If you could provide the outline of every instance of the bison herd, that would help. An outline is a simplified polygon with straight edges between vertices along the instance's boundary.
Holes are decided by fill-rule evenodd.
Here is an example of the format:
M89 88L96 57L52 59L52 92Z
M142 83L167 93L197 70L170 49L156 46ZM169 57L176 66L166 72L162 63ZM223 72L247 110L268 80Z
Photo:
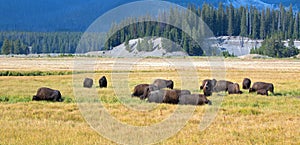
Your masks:
M214 79L210 80L211 79L206 79L202 81L202 85L200 86L200 90L203 90L204 95L209 96L211 96L213 92L219 92L221 91L228 92L228 94L240 94L244 93L240 90L239 84L224 80L220 80L218 81ZM268 91L274 94L274 87L272 83L260 82L255 82L250 88L251 84L251 80L248 78L244 78L243 82L242 83L242 88L245 89L249 89L249 93L256 92L261 95L267 95L268 97Z
M174 104L195 105L211 104L211 101L207 99L208 98L204 95L200 94L193 94L188 90L173 89L175 83L171 80L157 79L151 84L140 84L135 86L133 92L131 96L134 97L138 97L142 100L147 99L148 102L152 103L163 103ZM165 88L170 88L168 89L163 89Z
M174 89L174 82L171 80L160 79L156 79L150 84L139 84L134 87L131 97L138 97L142 100L146 100L151 103L166 103L170 104L193 105L202 105L207 104L211 106L212 102L206 98L210 96L214 93L219 92L228 92L228 94L240 94L244 93L240 89L239 84L224 80L208 79L203 80L200 88L203 92L203 94L193 94L188 90ZM261 95L268 95L268 91L274 94L274 87L272 83L260 82L254 82L251 88L251 81L249 78L245 78L242 83L242 89L248 89L250 93L255 92ZM32 100L38 101L41 100L54 101L63 102L60 91L45 87L43 87L38 89L37 93L33 96ZM83 88L92 88L93 84L93 79L89 78L85 78L83 82ZM107 88L107 80L105 76L102 76L99 80L99 88Z

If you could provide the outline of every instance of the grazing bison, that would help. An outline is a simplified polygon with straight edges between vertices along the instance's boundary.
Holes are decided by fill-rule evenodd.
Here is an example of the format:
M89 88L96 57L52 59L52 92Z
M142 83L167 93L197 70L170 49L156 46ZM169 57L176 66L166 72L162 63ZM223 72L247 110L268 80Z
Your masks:
M184 90L174 89L178 95L178 96L185 95L190 95L192 93L188 90Z
M131 96L134 97L134 96L139 97L143 95L145 91L145 88L146 90L148 86L149 88L149 84L138 84L140 85L136 85L133 92Z
M51 89L46 87L42 87L40 88L39 88L36 94L36 95L33 96L32 100L38 101L40 100L55 101L61 102L64 100L62 100L60 91Z
M222 80L221 80L217 81L217 82L214 88L213 87L213 92L218 92L225 91L225 93L228 89L228 85L231 84L233 84L233 82Z
M87 88L91 88L93 84L93 79L89 78L85 78L83 84L84 87Z
M268 90L262 89L258 90L257 89L257 94L264 95L268 96Z
M241 87L244 89L249 89L251 85L251 80L248 78L244 78L243 82L242 83L243 86Z
M212 105L211 101L207 99L205 95L199 94L193 94L189 95L183 95L179 97L179 104L186 105L202 105L207 104Z
M175 91L177 90L165 90L164 96L163 99L163 103L176 104L178 104L179 100L179 94Z
M157 79L153 82L153 85L157 86L158 89L167 88L173 89L174 85L174 82L171 80Z
M164 96L165 92L165 90L158 90L154 91L151 91L149 94L148 98L148 102L153 103L151 102L158 103L163 103Z
M149 95L151 91L159 90L157 87L151 84L149 85L144 88L144 92L141 96L140 94L140 99L142 100L148 98Z
M241 92L240 89L239 84L235 83L233 84L229 84L228 87L228 93L231 94L242 94L242 90Z
M102 76L99 80L99 87L102 88L106 88L107 86L107 80L105 76Z
M217 81L215 80L217 79L211 79L213 80L207 79L206 79L202 81L202 85L200 86L200 90L204 89L204 84L205 86L206 82L210 82L212 85L212 87L214 87Z
M274 85L272 83L260 82L256 82L251 86L253 87L249 89L249 92L256 92L258 90L264 89L270 91L273 95L274 93Z

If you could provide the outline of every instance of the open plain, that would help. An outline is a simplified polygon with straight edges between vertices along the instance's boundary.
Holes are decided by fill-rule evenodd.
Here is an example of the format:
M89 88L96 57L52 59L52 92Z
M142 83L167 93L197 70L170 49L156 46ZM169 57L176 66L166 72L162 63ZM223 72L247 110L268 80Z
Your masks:
M207 78L226 79L241 84L244 77L250 78L253 82L262 81L274 83L275 93L268 96L263 96L255 94L249 94L247 90L242 90L244 94L234 95L225 95L218 109L216 116L208 127L201 132L198 124L204 120L203 115L210 106L196 106L191 116L183 127L171 137L156 143L161 144L300 144L300 59L248 59L228 58L224 59L203 57L179 58L113 58L81 57L27 58L1 57L0 63L0 119L0 144L115 144L114 142L98 133L95 128L91 128L88 121L81 112L77 103L78 95L84 96L86 91L96 91L105 109L117 120L125 124L136 126L148 126L162 122L176 111L177 105L163 104L157 105L149 109L149 103L142 101L137 98L131 98L130 93L135 85L142 83L150 83L157 78L172 79L175 83L175 88L189 89L194 93L202 93L199 88L202 81ZM44 86L56 89L61 91L64 102L30 101L38 88ZM79 94L77 90L81 87L81 79L87 76L94 78L94 85L90 90L86 89ZM98 79L105 74L108 80L108 88L99 88ZM212 96L208 99L215 100L217 96ZM174 125L174 121L169 123Z

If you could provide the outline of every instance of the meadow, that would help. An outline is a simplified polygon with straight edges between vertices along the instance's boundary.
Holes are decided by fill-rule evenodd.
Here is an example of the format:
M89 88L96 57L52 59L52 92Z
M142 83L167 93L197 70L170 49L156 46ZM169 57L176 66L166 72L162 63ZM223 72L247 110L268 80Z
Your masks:
M89 96L88 92L96 92L97 98L102 102L103 108L97 108L101 111L106 110L117 120L125 124L136 126L147 126L160 123L170 117L178 109L178 105L164 104L150 104L137 98L131 98L130 94L134 86L141 83L150 83L157 78L172 79L175 83L175 88L189 89L194 93L202 93L199 89L202 80L208 78L226 79L241 84L243 78L248 77L254 82L259 81L272 82L275 87L275 93L268 96L249 94L247 90L243 90L243 95L225 95L211 124L205 130L200 131L199 126L207 109L212 106L196 106L191 116L183 127L170 137L155 144L300 144L300 59L249 59L227 58L223 62L212 64L209 58L202 57L182 58L146 58L142 59L122 58L117 59L111 58L58 57L54 58L9 58L1 57L0 62L0 144L117 144L108 138L97 133L97 128L90 127L90 123L81 112L76 100L81 98L77 96ZM44 86L60 90L65 102L30 101L38 88ZM94 78L94 85L92 89L83 89L81 80L88 76ZM98 79L104 75L108 78L108 88L98 88ZM177 119L184 119L186 112L182 111L178 113ZM146 133L144 139L150 139L159 135ZM134 144L141 144L137 135L135 141L124 141ZM122 135L116 134L115 138L128 139ZM208 97L214 102L218 96ZM168 122L173 126L178 122ZM183 106L184 109L188 109L192 106ZM189 67L189 60L194 67Z

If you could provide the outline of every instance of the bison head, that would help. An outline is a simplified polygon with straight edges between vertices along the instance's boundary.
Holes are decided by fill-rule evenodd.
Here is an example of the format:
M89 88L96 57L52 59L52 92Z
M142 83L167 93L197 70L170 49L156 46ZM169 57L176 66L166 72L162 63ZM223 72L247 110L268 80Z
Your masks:
M36 101L40 100L38 96L34 95L32 99L32 101Z
M249 91L249 93L255 92L256 90L252 88L250 88Z

